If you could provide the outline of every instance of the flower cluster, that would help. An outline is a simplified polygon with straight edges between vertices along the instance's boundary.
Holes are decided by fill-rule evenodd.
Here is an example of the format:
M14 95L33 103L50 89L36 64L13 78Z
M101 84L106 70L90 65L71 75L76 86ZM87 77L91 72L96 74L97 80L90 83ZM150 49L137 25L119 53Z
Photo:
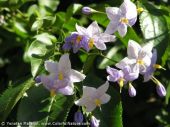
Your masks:
M86 112L92 112L98 106L101 110L101 105L107 103L112 97L106 93L109 87L109 82L117 82L120 87L120 93L124 85L128 83L128 88L129 96L132 97L136 96L136 91L132 84L133 81L137 79L139 75L143 75L145 83L151 79L157 85L156 88L158 95L162 97L166 95L166 91L164 87L153 75L156 69L165 69L156 63L157 57L157 53L156 49L153 49L153 45L149 43L141 47L138 43L132 40L129 40L127 50L127 57L126 57L116 64L116 69L109 66L106 69L108 74L106 82L97 88L87 86L83 86L83 94L81 98L75 101L76 105L85 107ZM121 8L113 7L106 7L106 13L110 21L105 31L106 32L102 32L96 21L92 22L87 28L82 27L77 24L75 26L77 31L71 33L71 35L65 38L65 43L62 47L64 51L68 51L73 49L73 53L77 53L80 48L82 48L88 52L92 49L96 48L100 50L106 50L105 42L111 42L115 41L115 35L110 35L117 31L123 37L126 35L128 26L133 26L137 19L137 13L143 9L141 8L137 10L136 5L129 0L124 0L120 7ZM74 95L74 87L73 83L80 82L84 80L86 76L80 72L77 71L71 68L71 63L69 59L69 54L65 54L61 56L58 62L50 61L45 61L45 68L48 72L48 75L43 75L37 76L36 81L37 83L41 83L51 92L51 96L53 96L57 93L60 93L64 95ZM74 120L77 122L83 122L83 114L79 111L75 113ZM83 14L89 14L98 12L93 9L85 6L82 10ZM93 116L91 116L91 127L98 127L100 120L98 120Z
M122 89L123 85L129 83L129 95L132 97L136 96L136 91L131 82L136 79L138 78L139 74L143 75L144 77L144 82L146 82L150 80L150 79L156 83L157 87L156 87L158 95L161 96L161 97L166 95L166 91L164 87L153 75L154 71L157 69L165 69L160 65L156 64L157 54L156 49L153 50L153 52L152 52L152 48L153 48L152 44L147 44L142 47L136 42L132 40L129 40L128 44L127 51L128 56L123 59L118 63L115 66L121 70L114 69L116 68L107 67L107 73L110 75L106 78L110 81L113 82L118 82L119 86L120 86L120 90Z

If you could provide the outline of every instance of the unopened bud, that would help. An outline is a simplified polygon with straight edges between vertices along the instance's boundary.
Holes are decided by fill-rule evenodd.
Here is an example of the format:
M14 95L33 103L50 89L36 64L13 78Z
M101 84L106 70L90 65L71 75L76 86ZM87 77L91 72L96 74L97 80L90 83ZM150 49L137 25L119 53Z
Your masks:
M79 111L75 113L74 116L74 121L80 123L84 122L83 121L83 114Z
M130 98L131 97L135 97L136 95L136 89L131 85L133 84L129 83L129 89L128 90Z
M82 13L86 15L88 15L94 12L95 12L95 10L89 7L83 7L82 9Z
M93 115L91 118L91 127L99 127L100 120L96 119Z

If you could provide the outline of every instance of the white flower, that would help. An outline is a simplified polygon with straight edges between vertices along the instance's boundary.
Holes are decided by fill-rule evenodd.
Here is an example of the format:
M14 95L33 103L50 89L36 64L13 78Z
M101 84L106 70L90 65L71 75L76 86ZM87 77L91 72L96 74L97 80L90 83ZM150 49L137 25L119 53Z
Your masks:
M85 79L85 75L75 70L71 69L71 64L69 59L69 55L67 54L63 54L65 55L62 55L59 61L60 62L49 61L45 61L45 68L49 73L49 75L40 75L41 81L45 87L53 93L59 92L65 95L72 95L74 92L74 87L73 83L75 82L79 82Z
M145 73L147 69L150 65L151 63L152 51L153 45L150 43L146 45L145 45L142 47L136 42L132 40L129 40L128 45L127 52L128 56L126 57L118 63L117 62L116 67L121 68L119 69L123 69L126 65L130 65L134 67L133 68L137 70L139 69L139 71L141 74Z
M120 8L114 7L107 7L106 10L107 15L110 20L110 22L107 27L106 29L106 33L112 34L116 31L120 32L119 33L122 37L126 35L127 31L127 27L130 26L130 27L134 25L137 19L137 12L136 5L129 0L123 0L125 1L121 4Z
M78 99L80 100L75 101L75 104L80 106L84 106L86 107L86 111L89 112L93 111L96 107L96 106L100 107L102 103L103 104L107 103L110 99L111 98L110 95L106 94L106 90L107 91L109 87L109 83L107 81L106 83L102 85L98 88L97 89L93 87L83 86L83 94L82 98Z
M115 36L107 34L108 33L102 33L99 26L98 25L96 21L94 21L94 22L90 24L87 28L82 27L76 24L76 29L78 34L82 36L86 36L88 39L87 43L86 44L85 42L83 47L88 51L93 47L93 45L97 46L95 47L101 50L106 50L106 47L105 42L111 42L115 40Z

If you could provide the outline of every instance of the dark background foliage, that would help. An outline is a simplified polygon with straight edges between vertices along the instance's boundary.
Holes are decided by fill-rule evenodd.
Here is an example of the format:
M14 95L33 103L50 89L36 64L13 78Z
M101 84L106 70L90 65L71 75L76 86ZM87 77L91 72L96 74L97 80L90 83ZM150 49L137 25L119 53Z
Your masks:
M0 3L0 109L0 121L34 121L43 122L48 114L46 106L53 102L48 98L49 92L42 87L34 87L35 82L30 78L35 76L44 72L43 65L44 60L49 59L58 60L59 56L59 53L62 53L61 48L64 38L71 32L75 30L75 22L85 26L89 25L93 20L97 20L101 27L105 28L109 20L105 20L106 15L97 15L86 16L80 13L82 5L92 7L97 10L104 11L106 6L118 6L123 2L119 0L54 0L54 5L47 6L40 8L43 4L45 0L40 1L32 0L2 0ZM141 6L148 11L147 16L141 14L138 18L138 21L133 28L128 28L128 33L123 39L115 33L118 39L115 43L111 43L107 45L108 50L102 53L116 62L126 56L126 48L128 40L131 39L135 40L142 44L146 42L154 41L155 47L159 51L158 59L158 63L162 65L166 68L166 72L161 70L156 72L156 77L163 83L167 90L167 96L164 98L160 98L156 93L155 84L151 81L144 83L142 76L133 83L137 91L137 96L133 98L129 97L128 94L127 88L124 89L120 97L117 86L111 82L112 88L108 91L113 94L113 100L108 104L110 109L104 110L103 114L98 111L94 112L94 114L98 114L97 119L101 114L108 119L120 119L115 115L120 115L123 108L123 126L126 127L170 127L170 106L169 102L170 92L170 52L170 41L169 37L170 21L170 1L166 2L160 0L146 1L148 0L139 1L133 1L139 6ZM98 83L105 81L107 76L105 68L108 64L114 66L115 63L101 56L84 54L82 51L77 54L71 53L70 57L72 62L72 67L80 71L82 67L88 78L83 82L83 85L93 84L97 87ZM54 99L58 101L52 105L49 119L47 121L63 120L68 121L73 121L74 112L79 108L72 103L75 97L68 97L58 96ZM158 29L152 24L156 23L159 27L159 32L153 36L148 34L143 25L143 22L150 22L150 20L154 21L150 25L150 29ZM45 33L46 38L45 41L37 39L35 36ZM113 105L119 105L119 99L121 98L122 104L122 109ZM113 113L112 116L107 117L107 110ZM62 105L65 105L64 110L68 110L68 113L61 110ZM27 91L28 97L23 97L23 94ZM162 37L158 37L159 33L162 33ZM104 126L117 126L107 124ZM76 84L77 88L82 84ZM50 46L51 43L56 46ZM61 116L61 114L66 114L65 116ZM33 6L37 3L37 7ZM31 107L31 111L27 109ZM88 122L88 119L83 120ZM76 3L78 6L74 7ZM43 20L43 26L41 23Z

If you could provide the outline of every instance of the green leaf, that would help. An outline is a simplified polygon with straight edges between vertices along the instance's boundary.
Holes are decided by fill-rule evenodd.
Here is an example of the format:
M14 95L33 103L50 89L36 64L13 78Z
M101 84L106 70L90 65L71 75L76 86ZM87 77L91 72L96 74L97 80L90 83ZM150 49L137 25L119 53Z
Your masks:
M11 111L18 102L23 96L26 91L33 85L34 81L31 79L25 79L22 81L17 82L12 86L11 86L6 90L4 92L0 97L0 122L5 121L6 117L7 118Z
M66 14L66 21L68 21L72 16L73 15L77 12L80 11L81 7L82 9L82 5L80 4L74 4L70 5L67 9Z
M100 69L105 69L107 66L115 64L115 62L113 62L115 59L116 58L118 58L116 54L120 48L121 47L115 46L109 50L106 55L107 58L103 58L103 59L98 66ZM112 59L113 61L109 60Z
M169 39L168 30L168 26L166 20L163 15L161 11L153 5L149 3L140 3L140 5L139 6L144 8L144 12L142 12L139 19L140 19L140 24L143 35L146 41L146 42L153 43L154 46L156 46L156 48L158 51L158 58L160 59L163 55L165 52L165 50L168 45L168 37Z
M34 78L36 76L38 71L40 67L43 62L43 60L41 59L39 59L32 56L37 55L43 56L47 53L47 49L45 45L37 41L36 41L32 42L32 43L29 48L27 52L27 54L31 62L31 72Z
M97 21L99 24L105 27L109 24L109 20L106 14L104 13L93 13L92 15L91 13L90 19ZM101 17L102 17L102 18L101 19Z
M166 104L168 105L170 97L170 81L167 88L167 92L165 100Z
M100 126L103 127L123 127L122 122L122 107L120 93L116 90L115 90L113 86L110 85L109 89L107 93L111 96L111 100L107 103L102 105L101 108L101 112L99 108L96 108L92 113L96 118L100 120ZM88 86L97 88L105 82L105 81L102 80L92 72L88 74L86 78L83 82L84 87L85 86Z
M43 20L38 20L34 22L31 28L31 31L36 31L41 28L43 24Z
M36 38L36 40L44 44L48 45L52 45L52 42L56 42L57 38L56 40L56 37L47 33L42 33L40 34L35 36L34 38Z
M50 97L48 90L45 89L44 86L40 86L38 87L34 87L28 91L28 97L23 98L20 103L19 106L18 110L17 119L20 122L25 122L23 121L30 122L38 122L41 127L43 127L43 125L41 124L52 122L65 122L69 111L72 106L74 103L74 97L72 96L66 96L58 94L54 97Z
M40 6L44 6L49 8L54 11L56 10L60 2L59 0L38 0L38 2Z

